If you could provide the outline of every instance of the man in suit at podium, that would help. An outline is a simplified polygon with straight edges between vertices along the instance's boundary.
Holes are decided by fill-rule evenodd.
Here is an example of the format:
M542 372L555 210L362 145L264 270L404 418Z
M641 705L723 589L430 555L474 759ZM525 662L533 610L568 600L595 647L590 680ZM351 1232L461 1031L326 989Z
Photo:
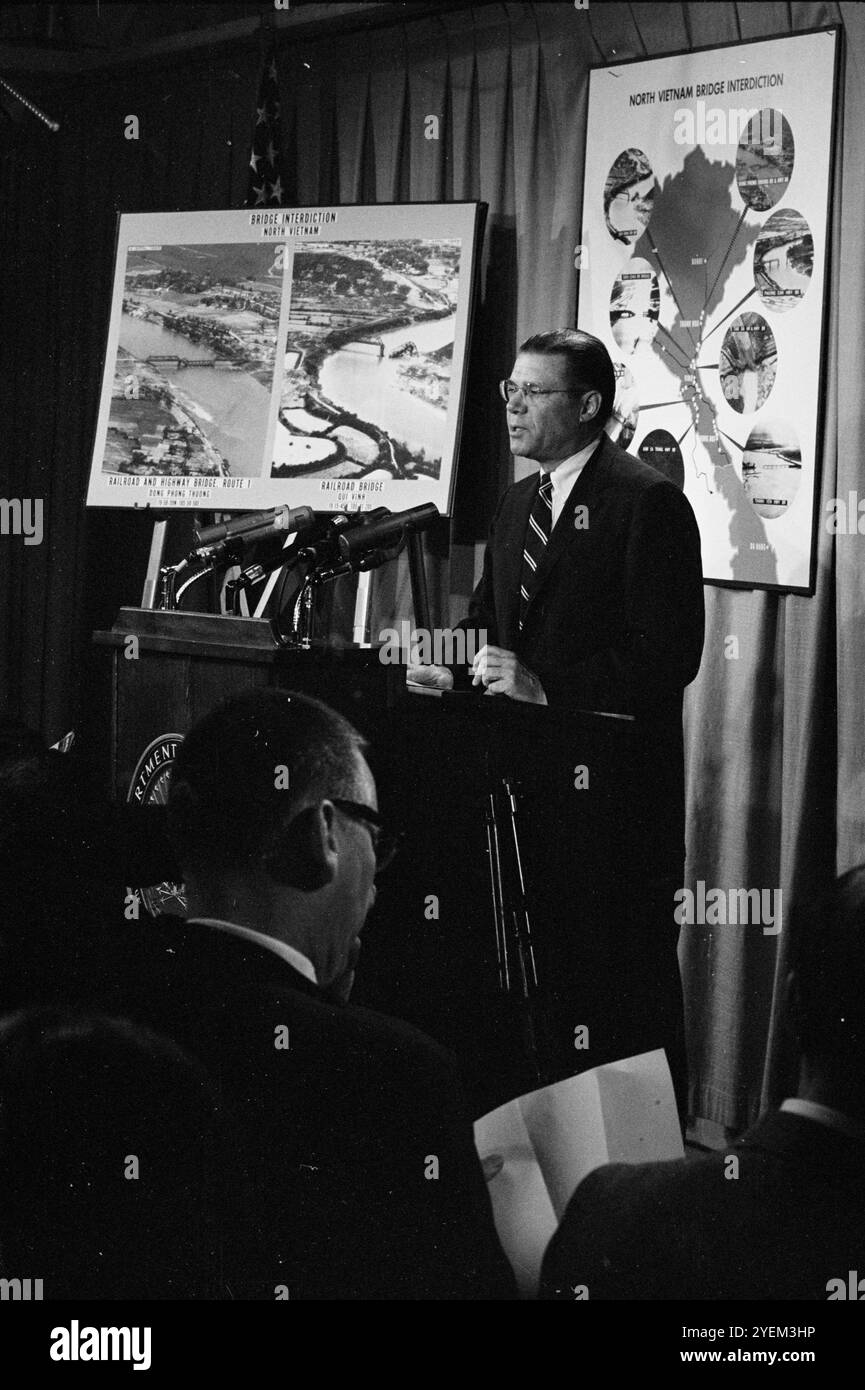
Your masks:
M221 1184L215 1209L222 1214L222 1297L313 1299L487 1299L513 1296L513 1280L493 1227L490 1205L451 1054L409 1026L347 1003L365 919L375 897L375 877L392 853L377 809L376 788L359 735L344 718L317 700L274 688L252 692L221 704L190 730L174 764L168 804L169 827L184 877L190 910L189 920L163 918L142 967L132 1012L198 1057L219 1085L228 1122L214 1175Z
M681 1005L673 919L673 894L681 877L684 859L683 691L700 669L704 627L700 539L695 517L685 495L658 471L619 448L603 431L615 404L615 371L601 340L575 329L534 335L522 343L509 379L500 383L513 455L535 461L539 470L506 489L493 518L481 576L462 627L488 634L468 672L433 666L409 667L408 680L444 689L472 685L484 693L563 710L589 709L634 716L644 722L644 763L638 776L646 801L635 809L621 856L623 872L634 884L615 904L606 895L590 928L584 911L582 935L607 931L610 916L645 914L652 940L649 953L622 948L622 931L609 930L606 971L620 980L619 1016L665 1011L663 1035L669 1041L671 1028L679 1035L674 1062L682 1102L683 1072ZM584 958L567 960L567 953L549 967L585 977L597 964ZM640 1025L610 1039L611 1050L650 1040ZM654 983L649 990L624 980L647 972ZM585 892L575 883L562 896L572 901ZM565 1020L571 1013L571 998L562 996ZM649 959L657 945L664 960ZM562 928L563 943L576 937Z

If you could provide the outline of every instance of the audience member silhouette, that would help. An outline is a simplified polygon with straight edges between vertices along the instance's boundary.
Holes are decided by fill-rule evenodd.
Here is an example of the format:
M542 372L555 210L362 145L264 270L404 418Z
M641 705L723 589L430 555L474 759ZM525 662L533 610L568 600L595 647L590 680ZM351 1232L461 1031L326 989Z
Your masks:
M631 1165L615 1164L595 1170L579 1185L544 1258L541 1296L566 1300L588 1293L589 1299L822 1300L847 1296L851 1272L862 1268L865 1233L865 873L864 864L843 875L824 898L803 906L792 915L788 998L799 1029L801 1060L797 1093L761 1119L728 1149L690 1160Z
M222 1246L226 1286L242 1298L341 1299L486 1299L513 1296L514 1281L497 1236L454 1061L442 1048L410 1026L348 1003L364 922L375 896L375 878L391 854L362 740L347 720L316 700L281 690L263 690L227 701L190 729L174 765L168 803L169 826L185 882L190 919L163 918L151 929L158 951L145 955L127 1009L197 1057L217 1082L225 1109L223 1170L232 1175L222 1208Z
M205 1070L169 1041L123 1020L45 1008L19 1012L0 1020L0 1266L4 1279L42 1279L42 1299L193 1299L219 1296L217 1164L218 1098Z

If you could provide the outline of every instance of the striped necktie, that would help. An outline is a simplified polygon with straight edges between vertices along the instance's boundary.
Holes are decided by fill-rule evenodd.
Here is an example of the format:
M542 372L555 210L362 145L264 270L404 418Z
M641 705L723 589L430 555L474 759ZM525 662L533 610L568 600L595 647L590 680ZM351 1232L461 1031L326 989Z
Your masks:
M536 584L536 573L549 540L552 527L552 478L548 475L541 481L529 519L524 546L520 595L521 599L520 608L519 628L522 630L527 608Z

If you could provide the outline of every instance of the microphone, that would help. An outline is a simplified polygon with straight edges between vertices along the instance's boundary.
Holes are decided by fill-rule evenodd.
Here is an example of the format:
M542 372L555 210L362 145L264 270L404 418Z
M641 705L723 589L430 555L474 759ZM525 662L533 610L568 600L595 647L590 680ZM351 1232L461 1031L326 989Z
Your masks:
M250 513L237 517L228 522L205 528L196 528L195 534L198 546L211 546L218 542L265 528L291 533L308 529L315 523L315 514L309 506L294 508L282 506L269 511Z
M401 512L389 514L366 524L355 527L341 534L338 539L339 552L343 560L350 561L370 550L389 547L402 540L405 534L425 530L440 514L435 504L430 503Z
M198 544L189 557L212 568L222 564L229 565L236 562L246 548L262 540L310 529L316 522L315 512L308 506L297 508L285 506L267 512L248 514L228 522L195 531Z
M363 513L337 513L325 519L324 524L310 539L300 552L298 557L305 563L314 565L327 564L331 565L345 560L338 548L339 537L353 527L366 527L372 521L389 516L388 510L382 507Z

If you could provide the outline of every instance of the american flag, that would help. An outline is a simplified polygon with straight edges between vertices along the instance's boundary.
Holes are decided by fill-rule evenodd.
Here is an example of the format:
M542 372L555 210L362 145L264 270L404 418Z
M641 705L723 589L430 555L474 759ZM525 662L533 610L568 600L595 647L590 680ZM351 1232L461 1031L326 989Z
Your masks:
M245 206L282 206L285 192L282 181L281 152L282 139L276 51L274 46L265 61L260 80L249 168L249 175Z

